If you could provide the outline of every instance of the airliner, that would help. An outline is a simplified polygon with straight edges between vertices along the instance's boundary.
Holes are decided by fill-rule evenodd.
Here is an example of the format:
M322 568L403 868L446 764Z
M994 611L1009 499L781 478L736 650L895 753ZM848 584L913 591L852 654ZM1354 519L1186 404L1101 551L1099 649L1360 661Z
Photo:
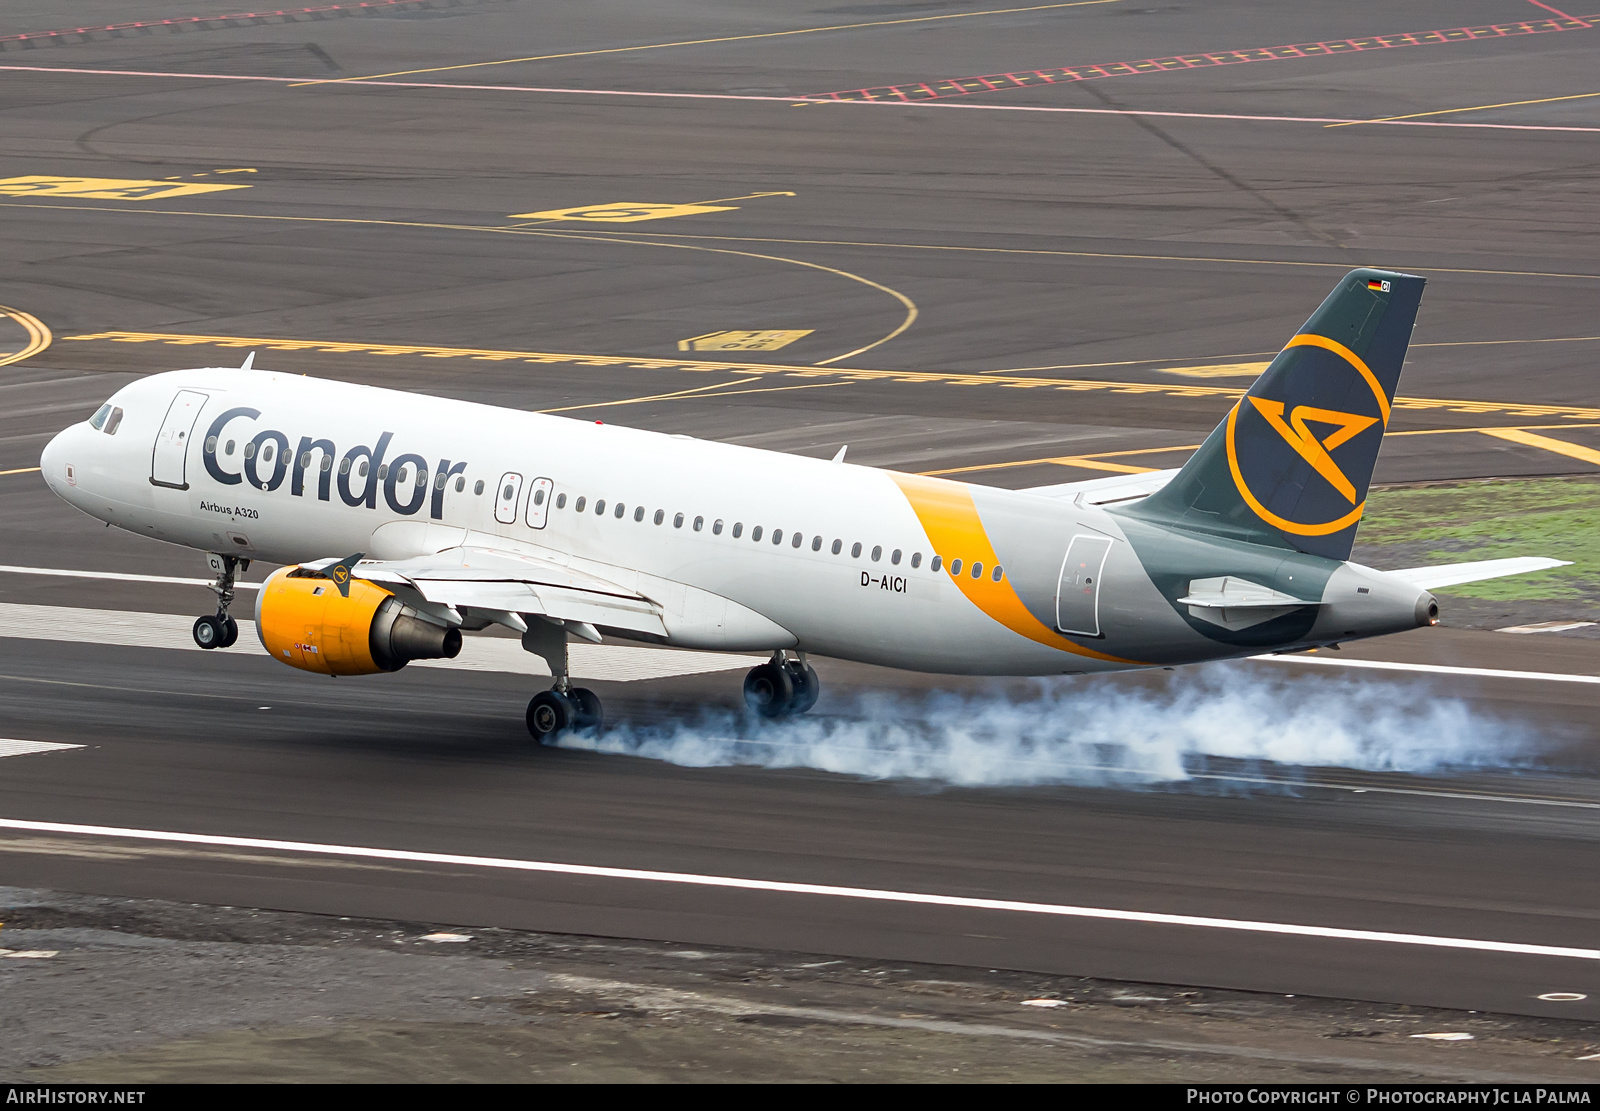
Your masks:
M1535 556L1382 573L1349 560L1425 283L1421 277L1363 268L1346 275L1182 468L1011 491L822 459L254 368L202 368L159 373L125 385L91 417L56 434L40 457L44 481L71 506L121 529L206 553L218 605L193 623L200 648L232 645L240 630L230 611L238 576L253 560L280 564L257 590L255 624L263 649L282 664L328 677L397 672L410 661L455 657L466 633L504 626L547 663L555 683L530 700L525 721L536 739L601 725L600 699L569 678L568 641L615 637L665 646L771 654L744 678L745 701L758 715L778 717L810 710L820 691L812 655L936 673L975 675L1089 674L1296 651L1431 625L1439 613L1431 588L1561 565Z

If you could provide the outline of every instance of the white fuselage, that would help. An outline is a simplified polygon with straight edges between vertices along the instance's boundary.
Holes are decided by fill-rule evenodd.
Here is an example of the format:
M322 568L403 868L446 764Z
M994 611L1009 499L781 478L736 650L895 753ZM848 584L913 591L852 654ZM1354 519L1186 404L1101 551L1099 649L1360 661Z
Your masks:
M47 446L40 463L51 489L84 512L132 532L196 549L273 562L299 563L360 553L373 560L411 560L454 549L487 550L546 561L630 591L659 608L665 643L692 648L809 652L889 666L948 673L1023 675L1077 673L1190 662L1393 631L1407 625L1417 590L1348 564L1155 529L1073 500L978 486L517 410L257 370L203 369L158 374L127 385L110 400L115 415L67 428ZM1234 573L1292 582L1317 582L1303 623L1267 641L1240 633L1255 617L1225 627L1178 602L1179 595Z
M373 559L405 559L467 544L557 561L639 592L662 605L670 643L692 647L757 650L790 648L893 666L948 672L1017 674L1074 672L1119 666L1021 636L968 599L948 571L956 558L970 566L980 552L938 551L900 485L882 470L621 427L272 372L211 369L165 373L130 384L111 400L124 413L114 436L80 425L65 431L46 451L42 466L52 489L83 511L133 532L193 548L285 564L359 552ZM1117 525L1101 510L987 489L984 496L1016 499L1030 516L1055 519L1066 534L1085 527L1116 537ZM198 410L190 426L168 415L184 391ZM1063 548L1056 546L1045 562L1054 578Z

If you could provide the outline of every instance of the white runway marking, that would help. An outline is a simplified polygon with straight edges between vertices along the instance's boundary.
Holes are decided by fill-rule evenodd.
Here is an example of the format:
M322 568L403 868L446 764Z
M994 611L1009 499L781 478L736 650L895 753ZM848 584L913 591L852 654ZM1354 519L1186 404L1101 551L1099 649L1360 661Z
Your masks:
M305 855L336 856L534 873L557 874L728 889L1031 914L1149 924L1522 955L1600 960L1600 950L1596 949L1173 914L913 892L527 860L151 830L0 818L0 829L263 850Z
M501 92L659 100L770 102L784 104L810 104L851 108L866 107L1104 116L1126 116L1298 124L1356 124L1399 127L1569 132L1600 132L1600 127L1568 125L1297 116L1003 104L954 103L947 101L834 100L827 97L555 87L466 83L407 81L350 78L336 82L345 87L445 90L472 93ZM189 72L147 71L45 66L0 65L0 71L215 81L321 85L330 83L327 78L213 74Z
M0 637L203 652L192 637L193 617L182 615L0 603ZM569 648L569 664L573 677L605 681L634 681L745 668L764 661L765 657L671 649L576 643ZM408 666L542 676L551 674L542 659L523 650L518 639L467 636L459 656L452 660L419 661ZM249 655L266 658L251 620L240 620L239 640L232 648L210 650L229 655Z
M54 751L78 749L86 747L82 745L32 741L0 738L0 758Z
M68 569L0 565L0 573L89 579L207 587L211 585L212 579L190 578ZM237 581L234 590L259 590L260 583Z
M1600 676L1467 667L1398 662L1346 659L1296 654L1292 655L1262 655L1249 658L1255 661L1304 664L1486 678L1505 678L1509 679L1587 684L1600 684Z

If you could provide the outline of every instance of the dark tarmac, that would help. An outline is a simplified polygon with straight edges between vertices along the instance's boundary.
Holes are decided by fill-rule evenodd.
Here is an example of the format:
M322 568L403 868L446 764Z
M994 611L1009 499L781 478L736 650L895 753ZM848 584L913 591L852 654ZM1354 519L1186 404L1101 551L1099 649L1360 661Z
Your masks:
M0 373L0 565L199 578L202 557L103 528L54 499L32 471L45 440L134 376L187 365L255 365L800 452L1016 487L1178 464L1347 268L1373 264L1430 278L1377 482L1598 473L1600 258L1594 27L1521 0L1418 0L1311 8L1237 2L1136 7L1129 0L986 15L982 4L814 4L804 12L733 3L556 7L517 0L434 0L307 14L161 23L206 13L157 0L75 4L72 21L149 25L99 31L64 28L57 4L14 0L0 25ZM1598 685L1446 673L1360 672L1378 702L1463 701L1476 720L1539 732L1538 755L1434 775L1215 765L1228 779L1133 790L1077 785L965 788L758 767L696 767L528 745L521 710L538 679L434 669L330 685L251 656L22 638L0 624L0 736L88 747L0 759L0 818L453 853L1586 948L1600 919ZM487 871L5 830L0 881L47 902L90 896L614 939L946 969L963 983L1023 974L1415 1007L1454 1008L1569 1024L1573 1059L1600 1010L1600 961ZM1517 636L1447 627L1345 648L1346 658L1600 676L1600 643L1564 634ZM818 102L810 94L1335 40L1349 52L1167 68L904 104ZM0 572L0 603L193 615L210 596L196 587ZM739 671L596 685L611 721L650 727L737 704ZM1020 691L823 661L823 716L846 714L856 694ZM1540 1057L1400 1040L1390 1063L1451 1061L1461 1074L1538 1075ZM33 1049L0 1058L5 1075L149 1047L133 1037L89 1039L48 1062ZM1369 50L1362 36L1497 26L1503 30ZM54 1030L97 989L53 972ZM730 346L735 331L801 333L769 351ZM1106 680L1131 692L1187 681L1177 673ZM1295 692L1336 681L1331 668L1301 668ZM224 956L171 966L199 982ZM1242 1056L1211 1076L1266 1076ZM360 1010L369 1031L404 992ZM1242 682L1292 665L1233 664ZM211 1032L256 1024L247 1006ZM728 1075L760 1076L755 1050Z

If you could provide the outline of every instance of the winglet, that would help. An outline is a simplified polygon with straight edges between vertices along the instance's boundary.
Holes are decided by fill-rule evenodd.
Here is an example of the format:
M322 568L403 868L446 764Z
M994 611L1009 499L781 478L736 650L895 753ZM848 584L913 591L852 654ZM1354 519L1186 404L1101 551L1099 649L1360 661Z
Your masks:
M253 369L253 363L255 351L251 351L239 368L241 370L249 370Z
M843 445L832 459L832 462L837 463L843 463L849 445Z
M300 564L302 570L319 574L333 582L343 597L349 597L349 585L353 569L365 555L358 552L342 559L326 559Z

